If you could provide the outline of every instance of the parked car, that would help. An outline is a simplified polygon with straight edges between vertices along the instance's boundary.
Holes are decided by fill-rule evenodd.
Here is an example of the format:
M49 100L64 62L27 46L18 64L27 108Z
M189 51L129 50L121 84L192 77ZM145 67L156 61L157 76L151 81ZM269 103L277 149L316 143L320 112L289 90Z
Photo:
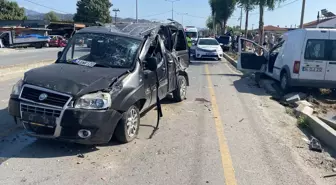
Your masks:
M222 35L224 36L219 36L215 37L218 42L220 43L223 50L224 51L229 51L231 47L232 43L232 39L231 36Z
M67 43L67 41L63 36L57 35L51 35L50 38L49 43L48 43L50 47L65 47Z
M189 79L186 70L189 65L188 49L183 26L175 22L164 24L159 23L147 24L138 23L129 25L123 29L112 27L90 27L82 29L75 34L63 51L58 53L58 58L56 62L47 66L33 69L25 73L24 79L19 81L14 85L9 102L8 111L18 121L23 124L25 129L30 136L68 141L85 144L100 144L109 142L113 135L122 143L127 143L136 138L140 127L140 114L151 108L156 104L159 106L157 99L161 100L171 93L176 102L185 100ZM92 39L91 49L78 44L79 40ZM173 41L171 32L177 34L177 39Z
M221 45L216 39L212 38L200 38L196 44L195 47L195 59L209 58L213 58L218 60L222 60L220 59L223 58L223 51L221 47Z
M284 91L288 91L292 87L297 86L323 88L336 88L336 30L328 29L297 29L299 30L290 31L284 34L280 43L279 43L269 51L263 47L253 42L253 41L241 38L239 42L239 56L237 65L239 70L251 72L260 72L280 82L280 86ZM242 46L242 42L252 43L249 45L254 45L254 50L249 50L243 47Z

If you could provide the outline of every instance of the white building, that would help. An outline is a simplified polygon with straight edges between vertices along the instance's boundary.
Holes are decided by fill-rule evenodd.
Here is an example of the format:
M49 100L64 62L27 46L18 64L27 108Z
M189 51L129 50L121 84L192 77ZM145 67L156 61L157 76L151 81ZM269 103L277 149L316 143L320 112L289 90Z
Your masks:
M310 22L304 24L303 27L306 28L335 28L336 30L336 16L332 17L330 17L322 19L318 20L320 21L317 20Z

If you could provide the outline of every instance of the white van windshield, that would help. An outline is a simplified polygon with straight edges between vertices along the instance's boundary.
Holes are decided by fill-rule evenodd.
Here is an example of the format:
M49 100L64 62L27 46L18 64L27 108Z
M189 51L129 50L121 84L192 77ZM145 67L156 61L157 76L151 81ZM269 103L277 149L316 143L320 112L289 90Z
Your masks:
M186 35L190 37L191 38L197 38L198 36L197 32L186 32Z

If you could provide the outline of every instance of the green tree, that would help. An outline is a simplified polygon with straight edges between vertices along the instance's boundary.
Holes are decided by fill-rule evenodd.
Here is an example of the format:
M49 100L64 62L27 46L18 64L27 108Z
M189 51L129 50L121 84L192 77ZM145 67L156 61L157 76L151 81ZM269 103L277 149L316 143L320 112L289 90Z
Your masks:
M58 17L55 12L51 11L47 13L46 13L44 17L45 20L52 21L60 21Z
M211 31L213 28L213 17L211 16L209 16L206 21L206 25L208 29L209 28Z
M233 13L235 9L236 4L236 0L209 0L209 3L211 8L212 14L215 18L214 22L219 22L221 26L221 32L224 33L225 31L228 19L230 18Z
M111 23L112 19L111 15L110 14L110 8L112 7L112 3L108 0L81 0L77 1L77 12L74 16L74 21L79 22L91 23L95 23L97 21L104 23Z
M249 13L249 12L253 10L255 6L255 1L253 0L238 0L239 7L243 8L245 12L246 16L245 14L245 29L244 34L245 32L245 37L247 37L248 29Z
M16 2L9 1L5 0L0 0L0 20L23 20L25 17L24 8L20 8Z
M279 4L285 1L286 0L253 0L255 3L259 8L259 36L260 34L259 44L265 43L264 42L264 9L267 8L270 10L274 10L276 3L280 3Z

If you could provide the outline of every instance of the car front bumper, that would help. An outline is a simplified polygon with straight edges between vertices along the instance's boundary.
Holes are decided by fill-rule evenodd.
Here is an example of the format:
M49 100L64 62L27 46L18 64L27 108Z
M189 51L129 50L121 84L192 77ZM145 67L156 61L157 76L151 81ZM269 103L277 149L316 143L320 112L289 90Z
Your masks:
M221 58L219 59L223 58L223 52L217 52L219 51L214 52L210 52L197 50L195 52L195 57L198 58Z
M56 118L56 123L53 125L46 125L43 123L38 123L37 125L33 115L28 117L23 117L22 111L23 113L22 105L27 106L33 107L37 107L41 110L50 110L54 108L44 106L44 107L24 101L12 96L9 101L8 110L11 115L18 121L23 125L28 135L39 138L52 139L65 141L83 144L104 144L109 142L118 123L122 116L122 114L115 110L89 110L69 108L62 109L59 117ZM78 132L83 129L91 132L91 136L87 138L81 138L78 134Z

